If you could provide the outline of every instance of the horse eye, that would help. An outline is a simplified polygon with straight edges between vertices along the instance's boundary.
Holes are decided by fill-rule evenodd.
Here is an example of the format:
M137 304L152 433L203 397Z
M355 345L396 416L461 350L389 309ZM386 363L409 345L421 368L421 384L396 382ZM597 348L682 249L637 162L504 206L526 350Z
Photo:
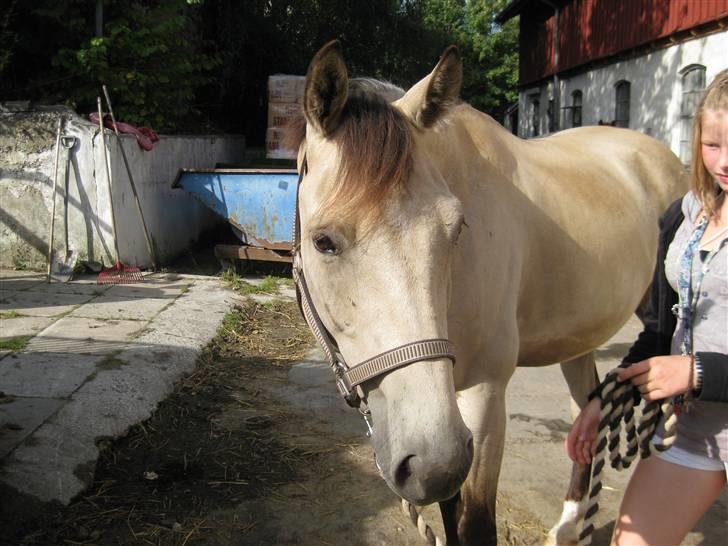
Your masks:
M319 234L314 236L313 242L315 247L318 252L325 254L335 255L339 253L339 250L330 237L324 234Z

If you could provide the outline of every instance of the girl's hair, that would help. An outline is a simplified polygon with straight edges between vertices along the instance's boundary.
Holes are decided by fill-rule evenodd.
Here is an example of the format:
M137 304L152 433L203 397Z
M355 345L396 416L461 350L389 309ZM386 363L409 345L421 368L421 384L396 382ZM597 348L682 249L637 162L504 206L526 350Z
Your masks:
M710 219L717 211L718 199L720 195L720 188L706 168L702 160L702 129L703 115L705 111L721 111L728 115L728 68L718 73L705 91L695 116L692 145L692 164L691 183L692 189L702 206L704 212Z

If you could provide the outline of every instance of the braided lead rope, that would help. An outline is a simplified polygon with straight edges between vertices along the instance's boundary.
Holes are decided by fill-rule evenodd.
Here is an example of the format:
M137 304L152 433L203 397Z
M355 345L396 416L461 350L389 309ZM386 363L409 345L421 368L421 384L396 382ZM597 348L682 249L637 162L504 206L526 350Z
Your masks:
M618 368L609 372L601 386L601 408L598 428L596 453L592 462L592 485L583 519L583 526L578 541L578 546L587 546L591 544L592 536L595 526L595 519L599 508L598 497L602 487L602 473L607 453L612 467L618 470L628 468L639 452L641 458L650 457L653 448L663 452L675 442L677 417L671 400L647 403L642 411L639 426L635 427L634 410L634 387L628 382L622 383L617 380ZM652 444L651 440L655 432L661 414L665 416L664 430L661 443ZM620 433L623 421L627 446L623 456L620 452Z
M429 546L447 546L447 543L438 537L415 506L405 499L401 497L401 507L405 515L409 516L412 522L417 528L420 534L427 542Z

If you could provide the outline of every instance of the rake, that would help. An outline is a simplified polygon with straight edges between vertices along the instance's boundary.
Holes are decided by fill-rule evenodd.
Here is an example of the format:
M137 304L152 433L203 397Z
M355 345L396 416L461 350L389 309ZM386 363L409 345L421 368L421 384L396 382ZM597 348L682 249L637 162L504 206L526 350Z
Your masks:
M135 266L131 266L121 263L120 258L118 245L116 219L114 213L112 183L108 154L104 135L103 116L101 104L101 98L97 96L97 106L99 119L100 135L103 157L106 170L113 235L116 263L112 268L102 271L97 278L97 284L126 284L140 282L144 280L140 269Z

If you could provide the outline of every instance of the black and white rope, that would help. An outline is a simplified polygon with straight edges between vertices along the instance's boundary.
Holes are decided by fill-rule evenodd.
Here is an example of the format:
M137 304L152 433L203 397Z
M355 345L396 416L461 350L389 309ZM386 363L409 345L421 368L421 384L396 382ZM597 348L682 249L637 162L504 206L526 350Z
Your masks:
M429 546L447 546L447 543L435 534L434 530L429 526L422 515L418 510L417 507L408 501L402 498L401 501L401 506L404 513L409 516L414 525L417 527L419 533L427 542Z
M587 546L591 543L595 522L595 518L599 508L598 499L602 486L602 474L607 455L612 467L618 470L627 469L638 454L642 459L650 456L653 448L662 451L668 449L674 442L676 435L676 424L677 418L671 400L648 402L643 409L639 424L635 427L634 405L635 389L630 382L619 382L617 378L618 368L608 373L600 387L601 410L597 438L597 444L592 464L591 486L585 512L582 530L579 536L578 546ZM652 440L661 415L665 418L661 442L653 444ZM620 454L620 440L622 427L624 427L626 449L624 454Z

